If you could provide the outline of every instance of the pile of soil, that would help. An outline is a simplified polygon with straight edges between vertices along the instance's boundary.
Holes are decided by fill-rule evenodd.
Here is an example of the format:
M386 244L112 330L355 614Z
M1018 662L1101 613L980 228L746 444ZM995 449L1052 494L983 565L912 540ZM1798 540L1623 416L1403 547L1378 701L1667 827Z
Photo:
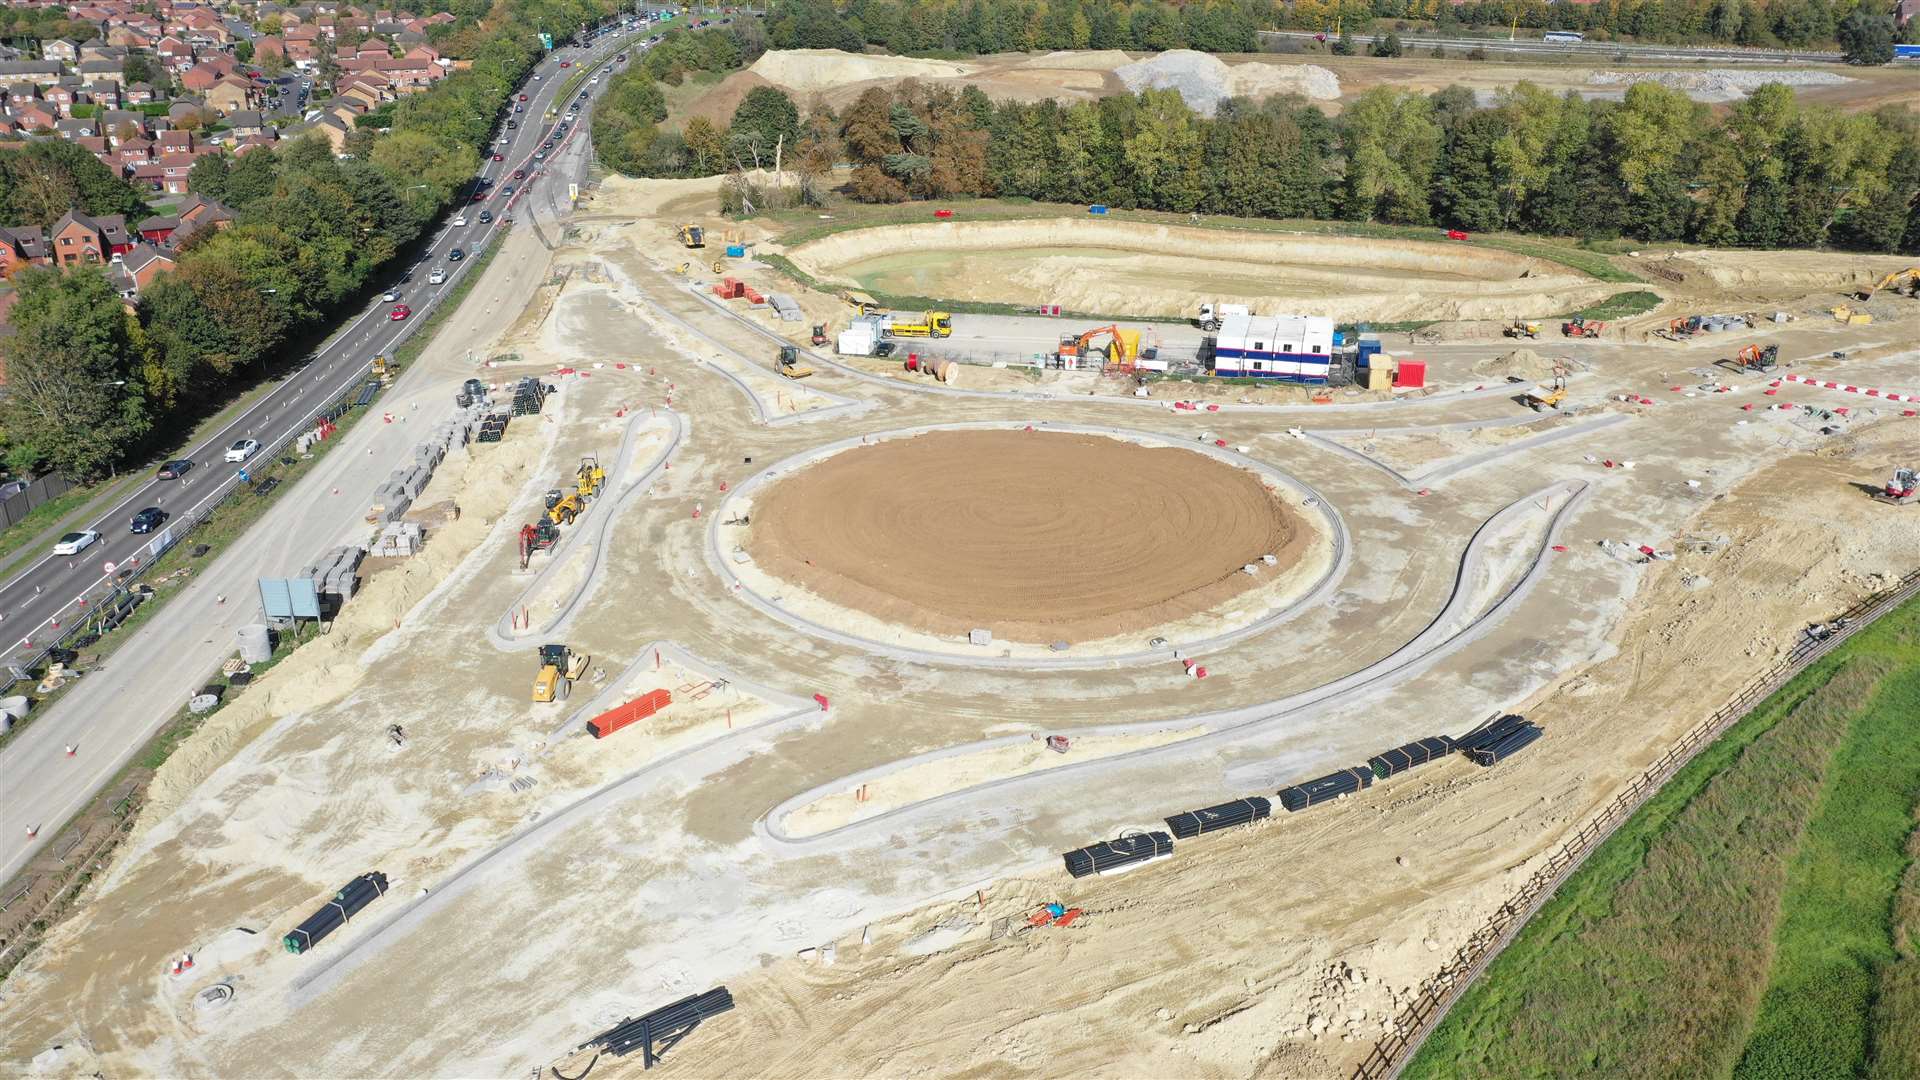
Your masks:
M1503 378L1517 378L1525 380L1537 380L1549 377L1553 374L1554 362L1525 347L1515 349L1500 356L1477 362L1472 369L1479 376Z
M1171 50L1148 59L1116 68L1114 73L1130 91L1167 88L1176 89L1191 108L1205 115L1213 115L1222 99L1233 96L1258 97L1284 93L1297 93L1316 100L1336 100L1340 95L1339 79L1329 70L1314 65L1280 66L1252 63L1230 67L1214 56L1191 50Z
M1184 449L1144 446L1100 436L1042 431L935 431L842 452L779 482L755 498L747 550L761 568L834 603L929 633L958 637L984 627L1000 638L1032 643L1085 642L1164 625L1218 606L1271 576L1242 574L1242 567L1272 553L1283 570L1307 550L1312 530L1254 474Z
M893 56L863 55L827 49L771 50L763 54L748 70L768 82L797 94L811 94L858 82L880 80L957 78L969 74L970 67L958 63Z
M1795 87L1843 85L1855 80L1829 71L1708 69L1688 71L1645 71L1629 72L1607 71L1595 73L1590 80L1593 85L1626 86L1648 82L1683 91L1692 99L1705 102L1720 102L1740 100L1765 83L1775 83Z

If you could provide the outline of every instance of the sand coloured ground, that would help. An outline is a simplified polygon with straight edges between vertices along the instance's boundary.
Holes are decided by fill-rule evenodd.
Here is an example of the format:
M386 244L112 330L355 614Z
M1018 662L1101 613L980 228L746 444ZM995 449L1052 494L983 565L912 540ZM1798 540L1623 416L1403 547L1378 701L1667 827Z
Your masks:
M1268 553L1289 566L1311 541L1311 529L1252 473L1179 448L1144 446L1102 436L1030 431L938 431L848 450L778 482L755 499L747 550L763 569L836 603L929 633L958 636L983 627L1001 638L1038 643L1089 641L1170 623L1221 604L1259 583L1240 569Z

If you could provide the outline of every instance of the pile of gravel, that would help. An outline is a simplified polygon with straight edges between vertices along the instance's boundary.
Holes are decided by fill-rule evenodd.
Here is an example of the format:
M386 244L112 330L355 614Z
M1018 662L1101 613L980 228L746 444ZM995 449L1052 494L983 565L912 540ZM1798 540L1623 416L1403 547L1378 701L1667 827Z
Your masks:
M1230 67L1214 56L1190 50L1174 50L1116 68L1113 72L1132 93L1147 89L1176 89L1191 109L1211 117L1222 100L1231 96L1261 97L1283 93L1297 93L1318 100L1332 100L1340 95L1339 81L1332 71L1313 65L1287 65L1252 62Z
M1649 82L1683 91L1691 98L1701 101L1729 101L1743 98L1762 85L1774 83L1790 86L1824 86L1844 84L1855 80L1832 72L1803 70L1763 71L1728 69L1704 69L1687 71L1597 72L1589 79L1590 85L1623 86Z

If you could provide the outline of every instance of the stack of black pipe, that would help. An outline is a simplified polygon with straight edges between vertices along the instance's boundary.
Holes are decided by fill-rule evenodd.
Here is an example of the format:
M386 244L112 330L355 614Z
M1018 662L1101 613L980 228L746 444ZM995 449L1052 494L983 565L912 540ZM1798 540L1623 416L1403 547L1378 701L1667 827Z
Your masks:
M476 438L477 442L500 442L510 419L510 414L498 412L492 412L482 422Z
M1414 767L1444 756L1455 749L1454 740L1444 735L1422 739L1385 752L1370 759L1369 764L1376 778L1384 780Z
M547 390L545 383L538 378L528 377L520 380L515 386L512 410L515 415L538 415L542 410Z
M1368 767L1353 767L1282 789L1278 793L1282 806L1291 813L1370 787L1374 780L1374 772Z
M1165 819L1176 839L1189 839L1211 831L1250 823L1271 816L1271 803L1266 798L1248 797L1215 806L1179 813Z
M374 871L355 878L335 894L333 898L311 915L283 938L283 945L289 953L299 954L307 951L388 890L388 879L382 872Z
M1067 871L1076 878L1095 873L1104 873L1120 867L1171 854L1174 840L1168 833L1156 831L1122 837L1065 853L1063 857Z
M731 1010L735 1005L730 993L725 987L719 987L701 994L690 996L636 1018L630 1018L595 1037L580 1048L597 1047L616 1056L623 1056L637 1049L646 1049L649 1066L654 1055L651 1046L655 1041L669 1039L682 1034L704 1020Z
M1492 720L1457 740L1455 747L1478 765L1489 767L1531 744L1543 735L1543 730L1519 715L1509 714Z

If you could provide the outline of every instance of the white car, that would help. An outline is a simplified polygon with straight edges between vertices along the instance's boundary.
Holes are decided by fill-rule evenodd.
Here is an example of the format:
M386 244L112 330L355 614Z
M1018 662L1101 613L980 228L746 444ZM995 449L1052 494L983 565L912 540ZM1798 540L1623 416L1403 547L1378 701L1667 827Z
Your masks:
M62 556L78 554L100 539L100 533L92 529L66 534L54 545L53 554Z
M463 227L467 226L468 222L466 215L462 214L455 217L452 223L452 227Z
M243 463L259 451L260 445L258 441L253 439L242 439L233 444L224 454L224 460L229 463Z
M438 285L444 283L446 279L446 271L442 268L436 268L432 272L429 278L430 284Z
M396 290L388 290L383 295L383 301L389 303L398 301L400 298L400 293Z

